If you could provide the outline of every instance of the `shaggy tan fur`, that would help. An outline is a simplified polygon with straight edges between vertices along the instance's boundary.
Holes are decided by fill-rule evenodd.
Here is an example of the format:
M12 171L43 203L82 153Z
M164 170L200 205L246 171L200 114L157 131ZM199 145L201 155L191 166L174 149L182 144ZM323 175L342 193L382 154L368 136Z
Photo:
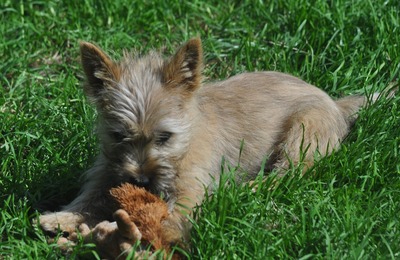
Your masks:
M292 76L276 72L259 72L239 74L224 81L202 84L202 48L200 38L188 40L170 59L164 59L160 54L152 53L143 57L133 57L127 53L120 62L114 61L95 45L85 42L81 43L82 64L87 78L85 89L86 94L96 106L99 114L99 134L101 142L101 153L94 167L89 170L81 194L62 211L41 216L40 221L43 229L55 232L59 227L66 232L74 232L76 226L85 223L92 227L100 221L111 219L114 209L110 205L109 190L125 182L130 182L164 198L168 206L169 214L162 227L168 235L169 243L185 244L189 238L190 227L186 217L195 205L201 204L206 188L212 193L213 182L219 180L222 155L228 164L240 166L237 177L238 183L254 179L260 169L264 159L268 158L266 166L267 171L275 169L282 175L290 164L303 162L306 168L314 163L314 159L328 154L339 147L339 143L344 139L357 116L357 111L368 102L364 96L351 96L335 101L320 89Z

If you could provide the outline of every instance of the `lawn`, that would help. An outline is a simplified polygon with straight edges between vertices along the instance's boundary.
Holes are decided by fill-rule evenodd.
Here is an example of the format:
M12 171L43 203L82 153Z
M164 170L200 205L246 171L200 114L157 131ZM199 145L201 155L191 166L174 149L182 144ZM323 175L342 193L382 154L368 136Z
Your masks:
M30 224L40 210L55 210L72 200L79 190L81 173L92 164L98 152L97 140L93 128L96 117L95 111L83 95L78 43L82 40L95 42L117 59L125 48L145 53L151 49L159 49L168 54L190 37L201 36L204 47L206 80L220 79L246 71L275 70L293 74L317 86L335 97L356 93L370 94L398 84L400 65L400 6L397 0L349 0L327 1L322 0L220 1L125 1L121 0L45 1L18 1L4 0L0 5L0 235L0 259L56 259L64 257L54 245L48 245L44 234ZM318 162L304 177L296 167L289 169L287 176L275 183L272 175L253 192L250 186L239 186L232 182L228 171L214 196L208 198L194 216L190 259L263 259L272 258L295 259L400 259L400 100L398 96L389 100L382 98L370 107L361 111L359 119L339 150ZM77 245L70 258L96 256L90 245Z

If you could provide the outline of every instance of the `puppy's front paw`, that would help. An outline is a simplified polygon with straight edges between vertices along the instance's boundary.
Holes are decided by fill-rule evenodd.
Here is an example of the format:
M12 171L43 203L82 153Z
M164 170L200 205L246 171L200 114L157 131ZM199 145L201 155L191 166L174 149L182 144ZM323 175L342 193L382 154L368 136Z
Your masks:
M39 216L39 225L42 230L46 233L51 236L55 236L61 231L64 237L69 238L75 234L77 229L80 224L84 222L84 218L80 214L69 212L58 212L54 213L51 213Z

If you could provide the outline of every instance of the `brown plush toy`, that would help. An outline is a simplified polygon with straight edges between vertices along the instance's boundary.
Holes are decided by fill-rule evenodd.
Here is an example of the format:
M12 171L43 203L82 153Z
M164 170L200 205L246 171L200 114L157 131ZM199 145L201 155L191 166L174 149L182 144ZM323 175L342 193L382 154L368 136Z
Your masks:
M168 214L167 204L160 198L154 195L142 188L136 187L130 184L124 184L119 187L111 189L110 193L117 203L119 209L113 215L115 222L104 221L99 223L91 230L84 223L80 227L80 232L86 242L94 243L100 256L110 259L123 258L131 254L135 258L149 258L148 248L150 253L161 250L164 251L164 255L171 253L171 245L165 241L170 241L162 228L162 221L167 218ZM175 252L171 259L182 259L181 255ZM140 244L133 250L135 244Z

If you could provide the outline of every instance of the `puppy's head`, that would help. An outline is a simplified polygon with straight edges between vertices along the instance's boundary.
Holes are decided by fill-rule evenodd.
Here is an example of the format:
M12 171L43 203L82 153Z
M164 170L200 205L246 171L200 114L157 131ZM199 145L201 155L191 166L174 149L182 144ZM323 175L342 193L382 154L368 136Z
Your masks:
M191 115L193 100L192 96L201 83L202 51L200 40L196 38L188 41L169 59L165 60L155 52L138 59L126 53L121 61L115 62L99 48L92 44L85 42L81 42L81 59L87 82L84 88L86 95L93 101L97 108L99 116L99 130L102 152L111 171L121 182L127 181L137 185L142 186L155 193L163 193L166 197L173 187L172 182L177 174L177 163L185 154L189 144L191 123L193 119Z

